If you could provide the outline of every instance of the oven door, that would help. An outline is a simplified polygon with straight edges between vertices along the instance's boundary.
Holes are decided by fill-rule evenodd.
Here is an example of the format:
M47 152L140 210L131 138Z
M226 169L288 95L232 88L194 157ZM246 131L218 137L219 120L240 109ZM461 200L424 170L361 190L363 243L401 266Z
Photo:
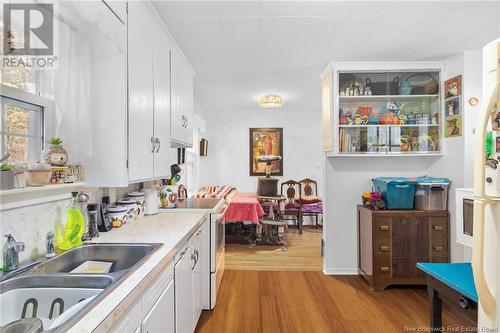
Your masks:
M210 240L211 244L210 253L211 251L210 258L211 262L210 267L212 273L216 272L218 266L220 266L220 260L222 259L225 246L225 225L223 219L224 214L227 208L227 205L224 205L219 214L211 214L211 223L210 227L211 233L211 238Z

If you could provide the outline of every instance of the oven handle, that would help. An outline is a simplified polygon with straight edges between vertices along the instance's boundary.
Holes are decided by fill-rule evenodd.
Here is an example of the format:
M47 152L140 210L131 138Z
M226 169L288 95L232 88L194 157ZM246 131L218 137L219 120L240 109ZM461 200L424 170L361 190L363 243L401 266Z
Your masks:
M216 215L216 220L214 221L218 223L222 222L224 216L228 208L228 205L224 205L220 213Z

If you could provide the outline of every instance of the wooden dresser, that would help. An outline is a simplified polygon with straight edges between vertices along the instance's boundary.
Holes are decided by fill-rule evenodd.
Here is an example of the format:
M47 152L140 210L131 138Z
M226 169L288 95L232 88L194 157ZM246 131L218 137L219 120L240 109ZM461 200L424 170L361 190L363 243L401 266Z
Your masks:
M359 205L357 210L358 220L358 259L359 272L374 290L383 290L390 285L409 285L426 284L425 276L416 266L417 262L449 262L449 213L444 211L391 210L375 211Z

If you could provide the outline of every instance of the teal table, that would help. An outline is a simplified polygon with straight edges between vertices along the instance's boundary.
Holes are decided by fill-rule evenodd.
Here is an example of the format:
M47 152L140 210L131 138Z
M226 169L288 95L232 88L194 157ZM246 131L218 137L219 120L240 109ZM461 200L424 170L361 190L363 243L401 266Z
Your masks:
M436 330L442 329L442 301L445 300L457 308L458 312L462 314L472 323L477 327L477 308L478 298L476 289L474 284L472 268L470 263L417 263L417 267L425 273L427 277L427 288L429 297L430 327Z

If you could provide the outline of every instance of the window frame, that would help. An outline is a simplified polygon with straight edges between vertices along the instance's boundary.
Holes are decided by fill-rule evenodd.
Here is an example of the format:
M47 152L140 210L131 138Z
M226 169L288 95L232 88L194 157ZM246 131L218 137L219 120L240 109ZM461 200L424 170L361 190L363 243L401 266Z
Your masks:
M41 108L41 117L40 122L36 125L40 127L41 141L41 146L37 148L39 154L45 148L46 144L47 138L52 136L53 132L53 101L23 90L18 88L14 88L0 83L0 96L20 103L18 104L27 104L34 105ZM12 133L16 136L35 138L31 135L26 135L19 133ZM1 130L1 136L8 135L7 131ZM0 148L3 155L3 142ZM3 110L1 111L2 117L4 116ZM1 106L3 107L3 102Z

